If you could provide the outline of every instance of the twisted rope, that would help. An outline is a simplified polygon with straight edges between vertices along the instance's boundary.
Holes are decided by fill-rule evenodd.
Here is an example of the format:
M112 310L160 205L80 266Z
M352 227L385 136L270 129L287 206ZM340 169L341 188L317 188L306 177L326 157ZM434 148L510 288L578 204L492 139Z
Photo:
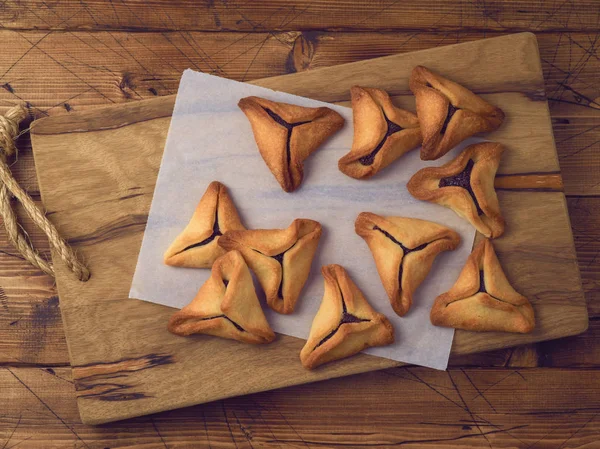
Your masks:
M14 142L19 134L19 124L27 115L27 111L21 104L9 109L4 116L0 116L0 211L9 240L22 256L34 266L51 276L55 277L54 267L36 251L18 223L17 218L10 201L12 196L21 203L25 211L32 220L46 235L55 253L76 276L82 281L87 281L90 276L89 271L72 249L60 235L54 226L37 207L32 199L20 186L14 178L7 162L7 158L16 154L17 150Z

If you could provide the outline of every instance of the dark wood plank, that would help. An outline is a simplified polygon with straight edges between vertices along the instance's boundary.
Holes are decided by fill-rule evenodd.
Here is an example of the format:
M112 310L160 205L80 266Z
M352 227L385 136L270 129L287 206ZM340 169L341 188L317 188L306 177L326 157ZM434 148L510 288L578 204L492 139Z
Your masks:
M600 108L554 102L551 109L553 116L553 127L562 175L567 195L600 195L600 180L598 176L600 169L600 159L598 155L600 148ZM600 77L596 76L595 82L600 81Z
M600 197L576 197L568 198L568 206L582 281L587 301L590 317L600 317Z
M596 318L591 320L588 331L580 335L552 341L544 342L539 344L539 361L541 366L562 367L600 367L600 320Z
M585 369L453 369L443 372L419 368L399 368L231 399L98 427L83 425L78 416L69 370L64 368L0 368L0 402L3 406L0 422L0 443L8 448L45 449L52 447L82 447L91 448L142 447L150 449L185 447L200 447L249 449L338 447L363 448L367 447L522 448L595 447L600 429L598 414L600 407L600 371Z
M597 3L591 0L572 2L540 2L533 0L517 2L502 1L482 2L442 0L432 4L416 1L396 2L388 0L369 1L349 0L344 1L328 0L316 2L308 0L271 0L256 2L244 0L202 2L158 0L147 6L145 2L127 2L105 0L81 2L72 0L58 2L9 0L4 3L0 20L1 27L17 29L86 29L101 31L109 29L154 30L199 30L207 31L234 30L250 32L266 30L318 30L325 29L348 30L399 30L430 29L450 31L475 29L517 31L529 30L552 31L596 30L598 21Z
M424 31L410 32L368 33L327 32L308 34L297 31L282 33L256 32L247 35L229 32L212 33L200 32L181 33L177 32L154 33L148 32L44 32L38 31L18 32L2 30L0 37L13 51L0 54L0 66L5 68L1 78L0 100L5 104L21 100L29 101L34 112L41 113L36 107L52 114L94 105L125 101L175 93L181 73L187 67L239 80L248 80L313 69L495 36L504 33L464 32L457 34ZM599 88L596 82L600 61L589 54L595 50L593 33L543 33L537 35L549 98L585 106L585 97L592 100L600 96Z
M503 367L526 368L531 368L539 366L539 356L538 344L528 344L504 349L474 354L464 355L451 355L449 362L449 367L464 367L468 366L489 367Z

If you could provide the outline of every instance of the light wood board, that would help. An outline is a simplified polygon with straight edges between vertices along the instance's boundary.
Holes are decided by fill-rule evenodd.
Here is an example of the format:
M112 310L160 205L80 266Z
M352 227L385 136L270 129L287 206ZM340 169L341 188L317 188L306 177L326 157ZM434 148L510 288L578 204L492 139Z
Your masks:
M78 281L58 263L57 282L82 421L91 425L238 395L395 366L395 362L362 354L309 373L302 368L297 357L304 341L282 335L272 344L258 348L204 336L183 339L169 334L164 326L173 309L127 298L156 179L175 97L161 98L39 120L32 124L32 140L42 198L50 218L88 262L93 276L86 284ZM576 334L587 329L587 312L580 281L564 194L551 183L534 192L537 183L515 183L511 189L510 174L523 173L557 177L559 172L536 40L529 32L256 81L256 84L325 101L348 102L350 85L359 84L384 88L392 94L397 105L409 106L414 102L406 83L413 65L424 64L473 89L504 109L508 118L500 130L487 136L508 146L498 177L507 177L499 196L508 225L506 235L494 242L508 276L516 288L532 300L539 325L531 335L456 333L453 354L469 353Z

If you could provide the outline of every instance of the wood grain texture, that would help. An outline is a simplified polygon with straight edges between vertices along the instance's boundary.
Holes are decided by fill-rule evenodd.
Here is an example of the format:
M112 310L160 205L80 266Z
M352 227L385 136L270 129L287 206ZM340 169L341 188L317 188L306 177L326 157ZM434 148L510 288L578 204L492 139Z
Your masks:
M561 109L560 116L554 119L554 130L558 151L560 164L565 185L565 192L569 195L600 195L600 180L598 176L600 169L600 112L600 108L575 105L555 102L554 110ZM600 71L592 79L600 85Z
M97 111L45 119L32 124L32 136L44 202L52 220L89 261L93 276L86 284L75 281L62 267L58 267L58 286L82 415L85 422L96 423L252 392L392 366L396 363L367 356L352 358L309 374L296 360L303 341L283 336L267 348L245 348L242 353L235 344L210 338L182 339L169 334L163 326L172 310L157 305L126 299L158 170L173 101L172 97ZM316 82L316 71L279 78L256 81L262 85L317 98L329 97L336 88L339 102L349 99L339 86L361 83L395 89L401 94L413 64L456 59L456 65L446 67L445 74L458 77L464 65L456 55L475 55L484 66L494 63L503 70L486 70L470 84L476 89L489 90L510 118L498 138L511 148L502 170L521 171L524 160L533 169L557 171L547 105L538 98L514 91L519 82L516 73L523 77L525 93L543 88L540 67L530 61L537 56L533 35L524 34L469 44L464 48L448 47L343 66L338 70L322 69L329 83ZM508 268L507 273L518 289L531 298L538 315L538 330L527 336L457 332L453 353L462 354L579 333L587 327L587 314L580 285L563 194L555 193L504 192L500 198L512 230L496 244ZM170 362L140 370L126 369L130 361L149 357L167 357ZM539 239L539 224L553 230L553 242ZM65 177L65 166L78 167L81 176ZM531 126L531 115L539 116L535 133L524 132ZM552 261L548 255L560 247L563 257ZM233 360L237 368L243 362L245 369L222 370ZM545 157L530 159L532 146ZM107 375L104 371L107 363L118 367ZM522 257L507 258L519 247ZM380 73L371 83L365 77L372 73ZM107 380L113 375L120 379L116 384ZM401 103L407 99L405 95L394 98ZM223 381L214 385L215 376ZM500 52L505 46L514 50ZM543 262L548 269L538 269Z
M250 2L245 0L200 2L157 0L149 7L142 2L122 2L106 0L81 2L76 0L31 2L10 0L5 2L0 15L0 24L3 28L24 29L72 30L81 29L99 31L118 29L141 30L203 30L212 31L233 30L251 32L266 30L365 30L432 29L448 31L474 29L516 31L535 31L596 30L598 22L597 3L591 0L572 2L549 1L539 2L532 0L517 2L482 2L441 0L433 6L416 1L397 2L382 0L367 2L358 0L326 1L295 0L291 1L273 0Z
M539 353L539 366L554 367L597 367L600 360L600 345L597 344L600 339L600 320L591 318L587 332L579 335L553 341L544 342L538 345Z
M0 369L0 403L5 404L0 421L0 442L8 448L33 449L49 449L70 447L103 448L137 447L151 449L198 447L252 449L300 448L435 447L451 448L595 448L600 430L598 418L600 374L596 369L495 369L459 368L443 372L411 367L403 367L231 399L98 427L86 426L79 419L69 370L65 368L16 368Z
M600 317L600 197L573 197L568 199L568 207L574 234L574 239L582 280L583 287L585 292L590 316Z
M476 32L446 33L425 31L368 33L364 32L330 32L304 33L299 31L243 33L227 32L211 33L195 32L133 33L113 31L100 33L82 31L74 32L13 31L1 30L0 36L13 51L0 54L0 64L7 69L0 80L4 86L0 91L0 99L12 102L22 99L30 102L33 112L64 113L81 108L175 93L181 72L187 67L239 80L250 80L319 68L501 35L496 32ZM600 61L592 56L596 50L595 33L545 33L537 35L548 97L564 104L573 104L583 109L599 96L599 88L594 82ZM49 84L53 85L51 90L43 88Z

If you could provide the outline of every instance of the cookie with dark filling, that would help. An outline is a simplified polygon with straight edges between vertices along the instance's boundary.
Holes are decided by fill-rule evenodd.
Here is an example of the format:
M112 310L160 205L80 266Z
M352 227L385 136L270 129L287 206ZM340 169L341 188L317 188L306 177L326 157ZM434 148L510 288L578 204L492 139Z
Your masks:
M192 217L186 227L176 238L164 254L164 263L171 266L193 268L210 268L215 260L226 252L218 244L219 237L227 231L244 229L234 204L225 186L215 180L208 187L197 206Z
M168 330L177 335L186 336L194 334L206 334L236 340L247 343L258 344L271 342L275 336L265 317L256 294L250 272L241 254L236 251L230 251L216 260L213 265L210 277L200 289L192 302L173 315L169 321Z
M259 97L247 97L240 100L238 105L249 119L258 148L262 157L285 192L292 192L299 187L303 178L303 161L329 137L340 129L344 123L343 117L332 109L326 107L310 108L289 104L270 101Z
M422 66L418 66L413 69L409 82L410 88L416 98L417 115L420 123L423 140L421 151L421 160L434 160L439 158L465 139L475 134L495 131L502 123L505 116L501 109L492 105L466 88Z
M361 292L351 279L343 267L336 265L322 266L321 272L324 278L324 295L319 309L313 321L308 339L300 354L301 363L305 368L312 369L327 362L351 356L369 347L387 345L394 342L394 330L387 317L374 311Z
M267 229L236 231L227 232L220 238L219 243L224 250L238 250L242 254L248 265L255 274L265 293L267 304L274 310L283 314L292 313L309 274L313 258L316 251L322 230L321 226L317 221L306 219L295 219L287 229Z
M339 170L353 178L360 179L369 178L392 163L406 153L420 145L422 138L418 120L416 115L402 109L395 107L387 93L381 89L353 86L351 92L354 127L354 138L351 151L340 159L338 163Z
M435 325L475 331L493 331L523 333L530 333L535 328L535 320L534 311L528 299L516 291L509 282L500 264L490 240L485 239L473 250L453 287L447 292L437 297L432 308L430 315L431 322Z
M468 146L453 160L440 167L429 167L419 170L409 181L407 185L408 190L415 198L439 204L450 208L460 216L466 219L481 233L489 238L496 238L503 234L505 227L494 185L494 180L504 148L500 143L486 142Z
M413 300L413 294L428 274L437 255L443 251L455 250L460 242L460 236L454 231L444 226L429 221L412 218L400 217L382 217L373 213L363 212L358 217L355 223L355 232L366 241L372 253L380 278L395 312L400 316L404 316L411 307Z

